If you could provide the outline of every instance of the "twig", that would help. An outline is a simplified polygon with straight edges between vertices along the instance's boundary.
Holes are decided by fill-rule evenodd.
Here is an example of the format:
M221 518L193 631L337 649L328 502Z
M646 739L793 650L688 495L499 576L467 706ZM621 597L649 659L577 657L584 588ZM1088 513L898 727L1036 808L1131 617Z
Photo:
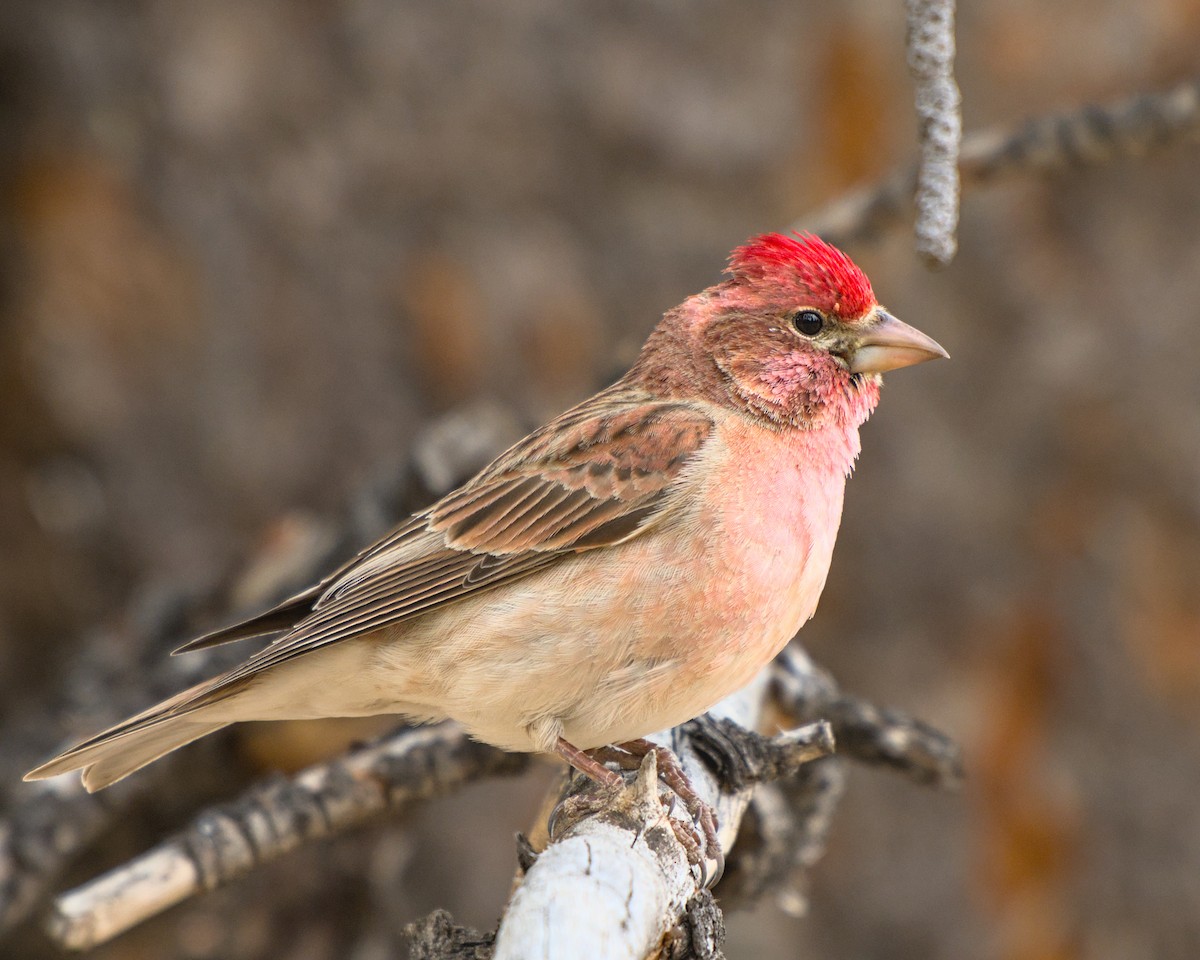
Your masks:
M716 777L723 791L736 792L753 785L773 782L795 776L805 765L835 752L832 727L826 721L819 721L772 737L762 736L713 710L683 725L682 732Z
M721 902L727 907L752 906L768 895L787 913L798 917L807 911L806 889L809 869L823 856L836 807L845 789L846 764L840 757L829 757L806 766L790 779L762 786L755 791L720 888Z
M921 784L954 787L962 776L960 750L946 735L899 712L881 710L840 692L830 676L814 665L799 645L793 642L776 660L772 667L770 692L774 707L793 723L828 717L838 743L838 754L801 767L795 775L756 790L721 886L723 904L754 903L771 894L785 911L798 916L807 910L806 886L808 870L823 855L834 812L846 785L846 760L885 764Z
M842 697L828 705L827 715L845 755L866 763L886 765L917 783L947 788L958 787L964 776L961 749L947 736L924 722L899 712L883 710L852 697Z
M776 706L793 720L804 721L820 717L828 718L838 745L839 755L870 764L883 764L921 784L953 788L961 782L963 775L962 751L951 738L935 728L900 711L882 709L840 692L828 674L816 667L798 643L792 643L775 659L771 691Z
M51 937L67 949L89 949L188 898L226 883L302 844L356 826L383 812L456 789L464 783L488 776L516 774L527 767L528 755L506 753L470 740L453 724L444 724L428 728L404 729L344 757L312 767L293 778L271 778L232 803L205 812L179 835L115 870L59 897L46 924Z
M408 924L403 931L409 947L409 960L489 960L493 955L495 933L481 933L473 929L457 926L449 912L439 908L421 920Z
M1166 92L1141 94L1100 105L1085 106L1074 111L1030 119L1017 126L998 127L966 136L958 162L962 190L1023 174L1056 174L1144 154L1200 138L1200 80L1190 80ZM809 230L842 247L872 241L891 229L903 225L914 215L912 198L917 172L907 167L876 183L853 191L796 223L795 229Z
M915 203L917 212L915 227L917 252L933 266L946 266L953 258L957 247L956 232L959 204L958 158L962 132L959 91L953 73L955 46L954 30L955 0L907 0L908 27L907 34L908 64L916 85L915 95L921 156L917 171Z

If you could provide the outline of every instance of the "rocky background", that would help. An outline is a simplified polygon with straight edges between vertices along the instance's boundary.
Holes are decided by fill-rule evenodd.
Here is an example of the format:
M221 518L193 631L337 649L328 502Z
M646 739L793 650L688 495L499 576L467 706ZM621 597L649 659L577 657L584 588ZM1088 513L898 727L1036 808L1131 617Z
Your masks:
M512 435L612 379L665 308L715 280L728 249L753 233L780 227L914 156L914 121L904 57L904 4L811 0L567 0L216 0L188 5L149 0L7 0L0 9L0 726L5 770L15 774L48 744L91 731L82 719L45 712L99 625L118 626L171 584L210 585L299 517L337 517L397 476L423 428L440 415L501 418ZM903 230L852 250L890 309L943 342L954 359L893 375L865 438L825 599L803 642L847 689L924 717L963 743L969 779L960 794L930 793L885 774L856 769L800 918L771 903L729 917L729 957L1032 960L1192 958L1200 954L1200 233L1200 148L1194 143L1066 176L1016 179L965 197L958 260L939 274L924 270ZM493 926L514 867L513 831L527 827L549 772L487 784L416 814L303 852L117 940L95 957L369 958L393 955L387 933L441 905L476 927ZM1193 0L1005 0L960 10L958 71L967 131L1181 82L1196 72L1200 8ZM194 749L181 766L199 779L192 807L260 770L301 765L344 734L278 725ZM124 860L179 825L190 812L179 793L141 804L60 882L62 888ZM7 941L21 958L59 955L30 922ZM0 805L26 790L6 777Z

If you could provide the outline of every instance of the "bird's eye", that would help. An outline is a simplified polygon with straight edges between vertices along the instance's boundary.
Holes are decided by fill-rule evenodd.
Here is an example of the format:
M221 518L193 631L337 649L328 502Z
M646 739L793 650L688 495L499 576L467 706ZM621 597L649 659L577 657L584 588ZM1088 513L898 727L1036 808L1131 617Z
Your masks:
M798 332L805 336L811 337L817 335L822 330L825 320L820 312L810 309L798 311L792 318L793 325Z

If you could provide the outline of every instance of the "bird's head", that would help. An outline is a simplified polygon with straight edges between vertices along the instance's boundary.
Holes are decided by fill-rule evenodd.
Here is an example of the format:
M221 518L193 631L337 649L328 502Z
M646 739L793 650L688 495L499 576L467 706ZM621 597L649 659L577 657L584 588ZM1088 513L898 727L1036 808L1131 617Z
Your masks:
M694 296L669 313L649 341L640 366L655 368L660 376L677 382L680 375L695 383L700 394L737 407L773 423L804 428L832 424L856 426L864 421L878 401L881 372L948 355L934 340L892 316L878 304L867 276L846 254L815 236L768 234L751 240L731 253L725 281ZM678 365L674 372L663 367L670 362Z

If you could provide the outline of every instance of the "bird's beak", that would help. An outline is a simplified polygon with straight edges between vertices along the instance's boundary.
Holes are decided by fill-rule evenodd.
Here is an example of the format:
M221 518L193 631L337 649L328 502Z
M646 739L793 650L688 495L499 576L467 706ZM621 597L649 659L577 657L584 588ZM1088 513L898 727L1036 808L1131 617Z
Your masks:
M880 309L876 313L876 320L864 333L849 358L849 369L855 373L879 373L939 358L948 358L948 353L933 339Z

